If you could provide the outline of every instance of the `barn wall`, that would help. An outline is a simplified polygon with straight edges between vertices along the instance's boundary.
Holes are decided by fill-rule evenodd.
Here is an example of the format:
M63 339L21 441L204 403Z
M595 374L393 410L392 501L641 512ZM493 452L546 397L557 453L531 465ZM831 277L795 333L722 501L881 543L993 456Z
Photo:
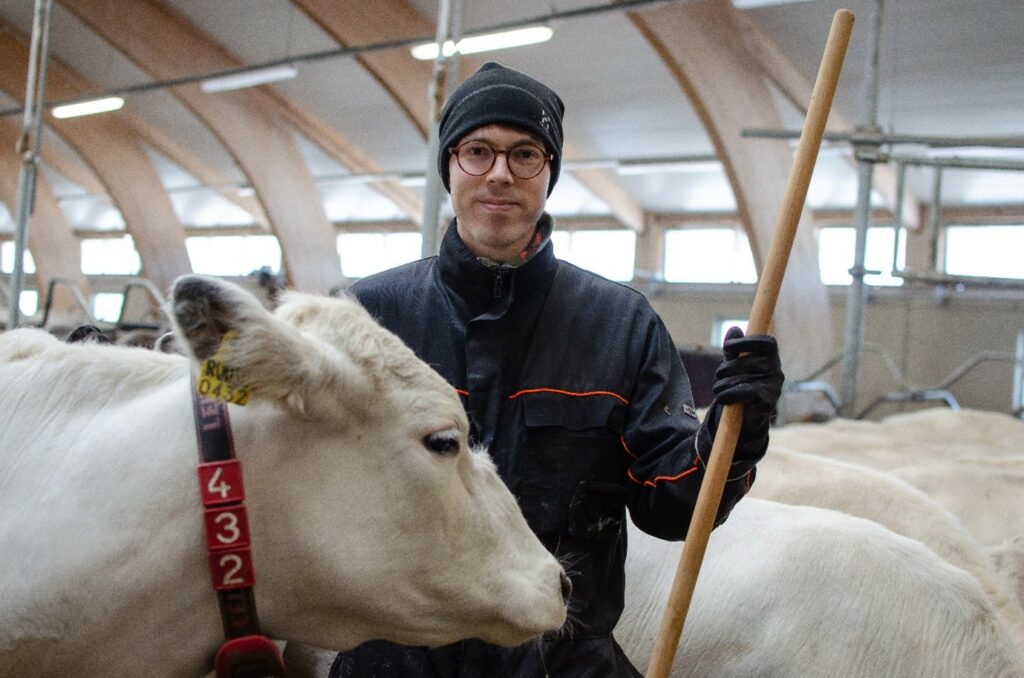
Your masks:
M986 351L1014 353L1018 332L1024 328L1024 295L1015 293L971 291L939 295L931 288L908 291L888 289L874 291L866 308L864 341L882 346L910 382L921 389L934 387L975 354ZM684 291L672 286L646 290L654 306L664 319L676 342L683 347L708 346L716 319L724 316L747 317L753 300L753 287L730 291L708 287L694 287ZM1013 370L1009 362L983 363L949 389L963 407L1010 412ZM877 353L867 352L863 355L858 412L879 396L899 389ZM842 352L846 297L846 289L830 289L830 302L837 325L833 332L833 355ZM888 403L877 406L871 419L919 406ZM841 382L841 365L822 376L839 391ZM800 348L783 346L783 357ZM805 375L787 374L792 379Z

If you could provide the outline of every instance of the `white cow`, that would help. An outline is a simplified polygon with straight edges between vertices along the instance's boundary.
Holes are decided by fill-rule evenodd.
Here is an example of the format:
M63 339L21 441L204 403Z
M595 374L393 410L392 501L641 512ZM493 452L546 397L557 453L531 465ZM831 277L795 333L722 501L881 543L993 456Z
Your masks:
M434 646L473 636L512 646L564 623L564 571L533 535L486 454L467 449L467 419L453 389L351 301L292 294L272 317L241 287L193 275L178 281L173 290L173 317L179 342L200 359L214 354L253 391L248 406L230 406L235 445L244 470L260 619L268 636L345 649L373 637ZM209 671L212 654L224 638L206 561L189 375L197 364L184 357L122 347L67 345L38 330L21 329L0 336L0 676L197 676Z
M1006 414L968 410L951 411L941 407L906 414L895 415L878 422L841 420L815 425L798 424L772 429L772 449L797 450L832 459L843 460L882 470L911 484L956 516L976 541L985 547L994 548L1005 541L1024 536L1024 422ZM1015 562L1016 552L1010 549L995 563L1001 576L1013 579L1014 573L1024 570L1024 561Z
M907 414L894 415L880 421L864 421L836 419L823 424L792 424L772 429L771 438L774 445L886 470L913 464L955 459L966 456L985 456L994 458L1019 457L1024 449L1024 422L1005 414L970 410L954 411L942 408L933 408Z
M876 678L880 676L946 678L1020 678L1024 673L1024 661L975 580L916 541L902 537L871 521L829 510L746 498L737 505L728 521L712 534L683 633L683 642L673 667L673 676L701 678ZM661 541L632 530L627 565L626 609L615 633L627 654L641 670L646 669L682 545Z
M896 533L920 541L949 563L966 571L976 579L1013 638L1024 648L1024 611L1016 590L1002 578L1002 568L993 567L993 561L978 542L956 517L924 492L891 474L863 466L779 448L774 443L765 458L758 466L758 474L749 496L789 504L813 506L835 510L875 521ZM1004 556L1009 560L1013 551L1008 551Z
M958 517L983 545L990 546L998 544L1005 539L1024 535L1024 445L1016 457L966 456L951 460L917 463L892 469L891 473L923 491Z

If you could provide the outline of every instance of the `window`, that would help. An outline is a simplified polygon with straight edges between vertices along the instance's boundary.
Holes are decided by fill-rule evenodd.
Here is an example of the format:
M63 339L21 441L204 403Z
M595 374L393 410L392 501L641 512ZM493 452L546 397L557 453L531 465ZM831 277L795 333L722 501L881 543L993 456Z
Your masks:
M276 272L281 269L282 253L277 238L272 235L240 235L236 236L199 236L186 238L186 246L193 271L197 273L220 276L244 276L264 267Z
M5 273L13 273L15 245L14 241L3 241L0 245L0 270ZM34 274L36 271L34 261L30 251L26 249L24 254L23 265L24 274Z
M131 236L127 235L117 238L105 238L81 239L81 252L82 272L88 275L137 275L141 268L141 263Z
M855 232L854 227L828 227L820 230L818 236L818 255L821 281L827 285L851 285L852 279L849 270L854 264ZM868 230L866 241L865 258L865 268L883 272L879 274L870 274L863 277L866 284L878 286L902 286L903 280L891 275L893 264L893 246L894 230L889 227L873 227ZM897 264L901 268L905 262L906 240L904 236L900 241Z
M560 258L611 280L623 282L632 280L634 274L636 235L632 230L599 230L553 231L550 244L554 246L556 255Z
M945 273L952 275L975 276L1024 279L1024 225L1007 225L1005 226L950 226L945 229Z
M119 320L124 299L123 293L97 293L93 299L93 315L97 320L114 323Z
M396 233L345 233L338 236L337 247L343 275L349 278L359 278L417 260L421 258L422 236L419 232L398 232Z
M666 231L664 279L669 282L692 283L756 283L757 276L752 254L746 234L736 228L703 228L671 229Z
M39 309L39 293L33 290L24 290L20 292L19 303L19 309L22 316L33 316Z

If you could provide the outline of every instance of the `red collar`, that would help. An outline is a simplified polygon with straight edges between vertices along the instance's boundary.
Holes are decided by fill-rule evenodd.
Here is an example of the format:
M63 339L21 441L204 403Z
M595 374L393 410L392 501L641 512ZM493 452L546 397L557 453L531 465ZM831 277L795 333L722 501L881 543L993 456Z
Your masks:
M199 453L198 474L201 500L204 508L204 521L209 565L213 587L217 592L226 642L219 648L215 661L216 678L242 678L246 676L284 676L283 660L275 644L260 632L253 589L255 582L241 465L235 453L226 403L198 394L193 383L191 388Z

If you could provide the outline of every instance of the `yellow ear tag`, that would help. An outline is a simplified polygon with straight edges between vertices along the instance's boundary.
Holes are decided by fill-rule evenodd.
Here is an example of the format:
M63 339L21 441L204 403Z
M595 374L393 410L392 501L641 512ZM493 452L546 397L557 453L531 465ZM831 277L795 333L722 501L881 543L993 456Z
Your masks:
M209 398L243 406L248 403L250 392L248 386L233 386L241 381L242 375L239 370L226 367L223 363L227 356L229 344L236 334L233 330L224 335L220 346L214 356L201 362L199 377L196 381L196 389L199 394Z

